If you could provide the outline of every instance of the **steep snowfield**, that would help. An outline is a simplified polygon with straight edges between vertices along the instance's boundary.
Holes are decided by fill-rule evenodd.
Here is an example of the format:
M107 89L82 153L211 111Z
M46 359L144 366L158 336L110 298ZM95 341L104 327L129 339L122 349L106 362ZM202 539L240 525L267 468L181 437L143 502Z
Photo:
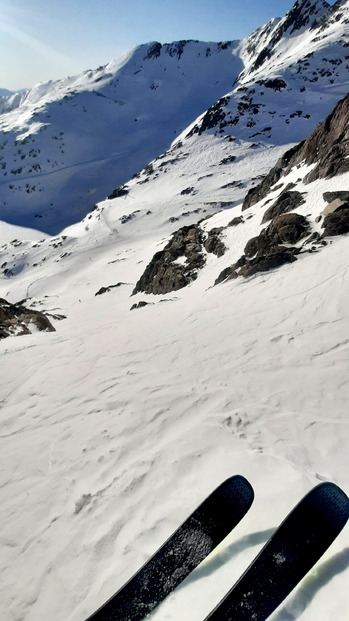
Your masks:
M27 204L18 205L11 223L0 223L0 296L14 303L26 299L26 305L48 313L56 331L0 340L3 384L0 390L1 417L0 542L0 621L83 621L118 589L222 480L238 472L253 484L256 502L232 535L148 618L154 621L201 621L232 585L296 502L319 481L332 480L349 493L348 470L349 273L348 236L327 238L327 245L299 255L293 264L246 279L241 278L212 286L222 270L238 260L248 240L260 233L263 210L292 182L305 201L293 211L308 218L312 232L322 233L323 192L349 190L349 173L304 183L311 166L301 163L274 185L265 199L242 212L242 199L290 145L307 136L348 89L347 59L348 0L332 6L326 20L313 27L314 53L312 57L309 24L299 24L303 39L287 31L291 49L282 48L286 38L278 40L275 70L263 75L251 66L285 22L277 19L250 36L249 45L236 42L212 53L212 69L223 63L222 82L230 74L233 50L248 69L234 89L226 83L218 96L208 86L210 101L185 120L193 101L190 93L182 127L173 108L150 146L148 140L157 113L148 98L150 119L134 178L126 175L107 190L125 181L112 198L101 201L83 220L61 231L58 201L47 220L60 232L55 237L27 228ZM173 91L178 63L192 74L193 51L207 45L191 42L183 46L145 46L108 68L87 74L80 93L79 78L40 87L26 95L28 105L11 112L20 130L35 138L46 134L60 139L59 122L72 123L68 106L98 99L94 84L106 96L121 71L125 98L135 93L134 60L152 48L150 63L173 62L173 82L151 90L159 99L159 110ZM163 295L130 294L154 253L163 248L175 230L208 217L200 225L205 232L221 226L227 251L221 258L205 253L206 265L188 287ZM348 619L349 533L348 525L318 564L273 616L272 621ZM99 118L100 142L89 136L97 160L106 144L107 128ZM103 187L102 164L91 164L91 190ZM42 105L61 107L54 130L45 118ZM61 194L72 197L80 184L66 176ZM56 181L47 173L45 180L56 193ZM74 131L83 131L80 109ZM130 311L132 304L147 301L146 307ZM243 221L236 226L227 226L235 216ZM76 155L73 138L70 165ZM111 287L110 291L96 296L102 287ZM36 117L30 116L35 106L41 107Z
M317 482L331 479L347 490L348 446L348 238L335 238L318 253L301 255L296 263L247 280L240 279L212 288L213 282L222 269L239 257L247 240L260 231L261 205L243 212L244 225L227 229L229 253L218 259L211 254L197 280L188 288L162 296L129 295L152 254L166 243L158 238L162 226L142 228L135 217L119 227L122 234L106 228L107 214L91 219L88 232L83 222L64 232L65 236L27 244L27 263L40 252L41 262L34 268L23 265L16 278L3 278L0 295L14 301L29 295L34 306L68 318L54 322L57 332L4 340L0 345L6 382L2 389L2 500L1 504L2 544L0 616L6 621L44 619L82 620L118 589L219 481L236 472L245 475L253 484L257 498L249 514L224 544L149 618L156 620L202 620L241 573L294 503ZM345 587L349 569L349 536L346 528L316 568L273 617L278 620L348 618L349 604ZM315 231L319 226L314 220L324 207L323 192L349 186L347 175L297 186L306 193L306 203L296 210L309 216ZM219 212L204 224L208 228L224 225L241 212L239 206ZM283 183L296 182L308 169L294 169ZM124 283L101 296L94 296L101 286ZM130 312L132 304L145 298L152 305ZM11 244L13 253L22 256L24 241ZM110 213L122 199L111 200Z

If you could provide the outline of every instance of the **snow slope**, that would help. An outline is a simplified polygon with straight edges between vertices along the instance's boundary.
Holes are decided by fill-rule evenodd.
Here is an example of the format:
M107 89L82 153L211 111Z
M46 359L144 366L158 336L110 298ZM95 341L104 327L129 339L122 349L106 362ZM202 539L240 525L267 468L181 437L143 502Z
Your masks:
M103 217L71 227L62 237L39 242L17 242L10 245L13 255L41 258L36 267L25 267L14 277L3 277L0 294L14 301L29 296L33 307L68 316L64 321L54 321L57 332L4 340L0 345L6 382L2 389L1 451L3 458L0 513L2 528L0 617L6 621L41 619L83 620L108 598L151 554L214 486L233 473L241 473L252 482L257 496L253 508L232 535L150 618L157 620L201 620L220 599L298 499L318 481L333 480L348 491L348 416L348 237L335 238L317 254L302 254L296 263L246 280L240 279L212 288L219 271L238 258L247 240L261 229L261 204L243 212L245 225L226 229L227 252L221 259L209 254L205 267L189 287L163 296L145 296L149 306L130 312L131 304L145 298L143 293L129 298L134 285L155 250L164 245L155 226L143 229L135 217L119 227L122 233L107 227ZM309 576L274 615L273 620L347 618L349 610L346 585L349 568L349 536L347 528ZM322 192L349 187L348 173L332 179L320 179L306 186L302 181L310 167L293 169L282 183L297 182L307 201L296 211L310 217L314 231L319 225L314 221L325 205ZM241 213L240 206L219 212L204 224L207 229L227 224L233 215ZM124 282L103 295L95 296L100 287ZM270 200L281 190L272 190Z
M349 493L348 470L348 334L349 284L348 235L328 238L326 246L300 254L294 263L246 279L240 278L213 286L221 271L240 257L248 240L260 233L263 210L292 182L305 200L295 211L308 218L312 233L323 232L318 218L326 205L323 192L349 190L349 172L307 183L305 177L315 165L302 163L288 172L262 201L242 212L242 201L248 189L267 172L287 147L307 135L346 88L345 63L333 67L333 72L308 85L309 73L317 71L320 50L305 62L305 43L294 72L283 56L269 80L284 80L288 86L258 84L262 74L251 74L212 109L192 121L166 150L87 216L54 237L8 224L0 224L0 297L48 312L57 331L1 340L0 347L3 381L1 389L0 576L0 615L1 621L84 620L130 577L217 484L236 472L248 477L257 497L247 516L228 539L148 618L154 621L202 621L254 557L294 504L319 481L332 480ZM220 257L205 253L206 264L188 287L160 296L130 293L154 254L165 246L173 230L212 215L200 224L204 233L222 226L226 253ZM348 526L309 575L272 617L273 621L348 619L349 531ZM345 35L348 1L330 7L343 17L325 23L329 43L325 58L340 58L345 48L336 39ZM263 30L262 48L280 21ZM250 136L265 127L268 116L270 129L261 136ZM268 107L253 114L254 106L268 100ZM130 311L132 304L147 301L146 307ZM238 226L227 226L235 216L243 220ZM248 128L249 118L259 122ZM96 296L102 287L111 290Z
M226 45L191 41L163 46L155 43L139 46L120 59L94 71L88 71L82 75L53 83L39 85L29 92L18 108L0 117L0 128L3 133L1 144L3 160L6 164L2 172L2 219L12 223L25 223L49 232L57 233L70 223L77 221L91 209L96 201L102 199L118 184L126 181L154 157L166 150L176 135L223 93L230 89L242 67L241 59L232 55L233 42Z

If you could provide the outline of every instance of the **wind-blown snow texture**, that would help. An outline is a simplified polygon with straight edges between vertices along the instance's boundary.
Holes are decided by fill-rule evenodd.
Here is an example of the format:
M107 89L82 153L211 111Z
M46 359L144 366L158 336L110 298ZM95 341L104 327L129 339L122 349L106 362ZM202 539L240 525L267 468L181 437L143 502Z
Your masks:
M5 621L61 620L82 621L116 591L224 478L239 472L254 485L256 499L252 509L230 537L148 618L157 621L201 621L230 587L295 503L318 481L332 480L348 492L348 434L349 286L348 235L327 237L321 245L325 192L349 191L349 172L306 182L316 163L300 162L269 188L266 196L242 212L242 199L288 148L306 138L348 92L349 2L328 3L299 1L283 20L273 20L243 41L226 44L186 43L140 46L123 59L94 72L37 88L20 96L21 104L0 116L2 128L2 200L0 297L46 312L57 331L1 340L3 385L1 389L0 618ZM263 214L288 186L303 199L293 211L306 218L315 244L304 247L304 238L295 244L302 251L294 262L247 279L241 277L213 286L220 273L242 256L247 242L261 232ZM272 617L273 621L348 619L349 536L347 527L313 571ZM227 251L220 257L203 249L204 265L189 286L163 295L130 294L155 253L164 248L175 230L211 215L199 225L203 240L217 228ZM87 214L93 202L110 195ZM177 265L186 264L186 256L178 255ZM148 305L130 311L140 301Z

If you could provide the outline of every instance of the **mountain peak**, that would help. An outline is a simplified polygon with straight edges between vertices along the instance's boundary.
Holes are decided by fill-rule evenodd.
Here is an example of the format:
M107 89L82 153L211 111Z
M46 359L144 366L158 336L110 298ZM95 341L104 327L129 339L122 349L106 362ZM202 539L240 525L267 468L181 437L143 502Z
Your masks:
M258 55L251 69L253 71L259 69L264 63L268 59L274 54L276 48L281 40L288 37L300 35L308 28L310 28L324 18L324 17L332 7L324 0L297 0L293 6L283 19L280 20L272 31L269 40L265 45Z
M294 5L282 21L282 30L284 34L287 30L290 34L306 26L310 25L315 21L322 17L323 14L329 9L330 5L324 0L296 0Z

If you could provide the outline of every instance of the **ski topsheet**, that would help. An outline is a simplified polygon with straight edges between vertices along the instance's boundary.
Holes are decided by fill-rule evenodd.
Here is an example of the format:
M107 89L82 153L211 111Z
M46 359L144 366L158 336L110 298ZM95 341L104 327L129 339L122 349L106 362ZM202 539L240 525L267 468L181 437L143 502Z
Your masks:
M346 524L349 516L349 499L341 489L332 483L322 483L307 494L287 517L243 575L213 611L206 617L205 621L263 621L269 617L325 552Z
M219 544L240 521L250 508L254 498L254 493L252 487L244 477L238 475L230 478L224 482L205 500L136 574L105 604L87 619L87 621L139 621L143 619L170 593L178 586L199 563Z

